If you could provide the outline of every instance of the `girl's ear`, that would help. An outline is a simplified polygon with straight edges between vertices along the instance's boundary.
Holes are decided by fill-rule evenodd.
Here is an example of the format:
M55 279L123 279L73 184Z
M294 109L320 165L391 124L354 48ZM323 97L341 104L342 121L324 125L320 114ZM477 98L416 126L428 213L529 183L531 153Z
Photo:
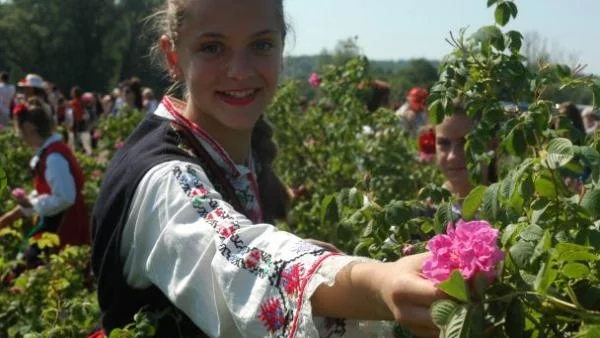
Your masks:
M177 81L179 79L180 69L179 71L178 57L174 47L170 39L166 35L162 35L159 41L159 46L161 51L165 57L165 58L169 72L169 76Z

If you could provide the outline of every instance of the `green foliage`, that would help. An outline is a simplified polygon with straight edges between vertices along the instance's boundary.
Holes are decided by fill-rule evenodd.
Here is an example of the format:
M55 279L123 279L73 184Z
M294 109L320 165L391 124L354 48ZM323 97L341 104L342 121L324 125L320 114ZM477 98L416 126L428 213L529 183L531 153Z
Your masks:
M86 335L99 317L99 311L89 272L89 258L90 250L86 247L70 247L60 253L49 258L46 264L36 269L26 271L13 282L13 287L0 287L0 336L7 337L80 337Z
M434 123L452 112L452 100L459 98L465 103L467 114L478 121L467 138L466 151L475 189L462 201L440 186L442 178L434 165L419 161L416 142L405 135L393 113L385 108L369 113L365 104L368 93L364 86L379 72L363 57L349 58L318 71L322 80L319 88L307 88L305 84L290 80L281 87L266 115L274 127L279 153L275 168L294 196L288 221L278 225L302 236L330 242L346 252L390 262L406 254L424 251L428 238L445 231L448 224L457 220L456 207L460 205L463 219L485 219L500 231L500 245L506 256L493 283L482 275L466 282L457 271L438 287L453 299L434 303L431 314L445 337L596 337L600 329L600 139L600 134L574 142L569 125L550 128L550 121L557 115L556 106L544 94L548 88L584 88L600 98L599 80L577 75L575 70L562 66L545 66L536 71L525 66L521 51L523 36L517 31L503 32L502 27L518 15L514 1L488 0L497 25L483 27L467 38L465 31L449 40L456 49L441 63L439 78L431 90L430 115ZM74 337L84 335L100 317L93 284L89 279L89 248L72 248L46 257L44 266L26 272L7 286L0 288L0 337ZM100 121L101 141L93 157L77 154L87 178L85 197L90 206L95 200L107 162L143 117L139 111ZM0 162L9 188L30 185L30 177L26 170L31 154L11 132L0 134L0 148L12 150L0 153ZM20 223L0 231L0 270L3 276L22 262L13 259L30 224ZM110 337L151 337L157 314L141 311L129 326L111 333ZM503 164L498 181L485 187L480 180L482 165L494 159ZM524 110L504 110L501 101L532 103ZM0 189L1 208L13 208L9 189ZM302 98L309 89L316 101L306 108ZM53 246L52 238L43 238L39 244ZM398 336L408 336L402 328L395 329ZM134 6L133 2L118 2L123 6Z
M23 0L19 1L0 2L0 35L4 37L0 42L0 59L5 60L14 80L23 77L28 73L35 71L67 92L73 85L79 85L86 90L107 91L119 81L132 75L137 75L150 86L160 88L166 86L159 73L151 66L147 51L155 38L144 25L143 19L151 14L152 10L163 2L158 0L123 0L119 1L107 0L53 0L41 1Z
M290 213L289 228L302 236L318 238L332 243L348 252L353 251L360 239L355 234L363 231L364 225L370 221L379 222L374 215L380 216L381 210L374 210L377 203L387 204L393 200L414 198L416 193L424 186L422 182L440 180L434 167L418 162L416 147L401 131L397 119L390 110L381 109L372 113L366 109L364 97L366 93L361 84L369 81L368 61L364 58L355 58L342 65L326 67L321 75L322 81L318 90L320 98L315 104L302 111L300 107L297 82L289 82L279 91L267 115L275 130L275 138L280 150L276 168L285 182L295 189L302 186L309 194L297 198ZM387 236L384 231L373 239L373 247L381 246ZM348 203L347 194L355 190L353 197Z

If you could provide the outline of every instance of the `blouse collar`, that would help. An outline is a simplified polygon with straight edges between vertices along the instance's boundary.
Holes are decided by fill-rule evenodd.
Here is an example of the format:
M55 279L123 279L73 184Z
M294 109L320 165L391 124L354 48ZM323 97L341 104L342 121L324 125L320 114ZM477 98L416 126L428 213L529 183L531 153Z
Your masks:
M215 140L199 125L189 119L182 114L185 108L186 103L170 96L164 96L159 106L155 112L156 115L173 120L175 120L184 125L198 138L202 145L221 168L234 178L246 175L249 172L256 174L254 160L250 151L249 161L248 159L249 166L239 165L235 163L225 149Z
M56 134L53 134L45 140L42 146L37 149L35 154L30 161L30 168L33 168L32 169L36 167L44 150L51 145L57 142L62 141L62 138L60 134L54 133Z

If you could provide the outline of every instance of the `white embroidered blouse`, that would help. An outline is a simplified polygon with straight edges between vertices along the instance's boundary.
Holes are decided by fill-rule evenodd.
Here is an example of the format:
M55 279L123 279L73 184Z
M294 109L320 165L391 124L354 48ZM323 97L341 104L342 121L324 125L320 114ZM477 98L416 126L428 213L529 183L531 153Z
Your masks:
M205 333L212 337L392 337L391 324L380 322L363 322L312 317L310 298L319 285L324 283L332 285L339 270L349 262L366 259L330 253L293 235L263 223L255 171L252 162L248 167L235 164L221 147L197 126L180 115L183 103L166 97L154 114L169 119L176 119L187 124L230 181L248 217L233 209L214 188L201 167L195 164L173 161L157 165L146 174L138 186L131 205L127 222L123 231L121 254L124 263L124 275L129 285L135 288L145 288L154 284Z
M75 180L71 172L68 161L60 154L56 153L52 153L46 157L46 168L44 174L45 179L50 187L52 194L39 194L35 189L28 195L32 208L19 207L26 216L31 216L35 211L40 217L54 216L64 211L73 205L76 199L76 187ZM41 153L48 147L57 142L62 141L62 137L58 134L54 134L46 139L44 143L36 152L34 156L30 161L30 169L34 170L40 160Z

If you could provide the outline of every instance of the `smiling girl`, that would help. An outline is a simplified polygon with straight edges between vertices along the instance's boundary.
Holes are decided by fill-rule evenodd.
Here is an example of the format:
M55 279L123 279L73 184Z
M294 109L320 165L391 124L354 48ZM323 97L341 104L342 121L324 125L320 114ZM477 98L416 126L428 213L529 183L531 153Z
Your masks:
M153 115L149 114L115 156L106 172L94 213L93 267L98 280L98 294L105 331L125 326L141 308L162 314L157 329L158 337L276 337L362 336L357 320L398 320L420 337L434 337L438 333L429 316L429 305L441 295L435 287L420 276L420 267L426 256L416 255L395 262L383 263L360 257L347 256L279 230L272 225L274 220L285 216L288 194L271 167L277 151L271 139L273 131L262 115L277 89L287 28L281 0L168 0L159 15L162 31L158 46L170 78L184 86L186 93L182 101L167 95Z

